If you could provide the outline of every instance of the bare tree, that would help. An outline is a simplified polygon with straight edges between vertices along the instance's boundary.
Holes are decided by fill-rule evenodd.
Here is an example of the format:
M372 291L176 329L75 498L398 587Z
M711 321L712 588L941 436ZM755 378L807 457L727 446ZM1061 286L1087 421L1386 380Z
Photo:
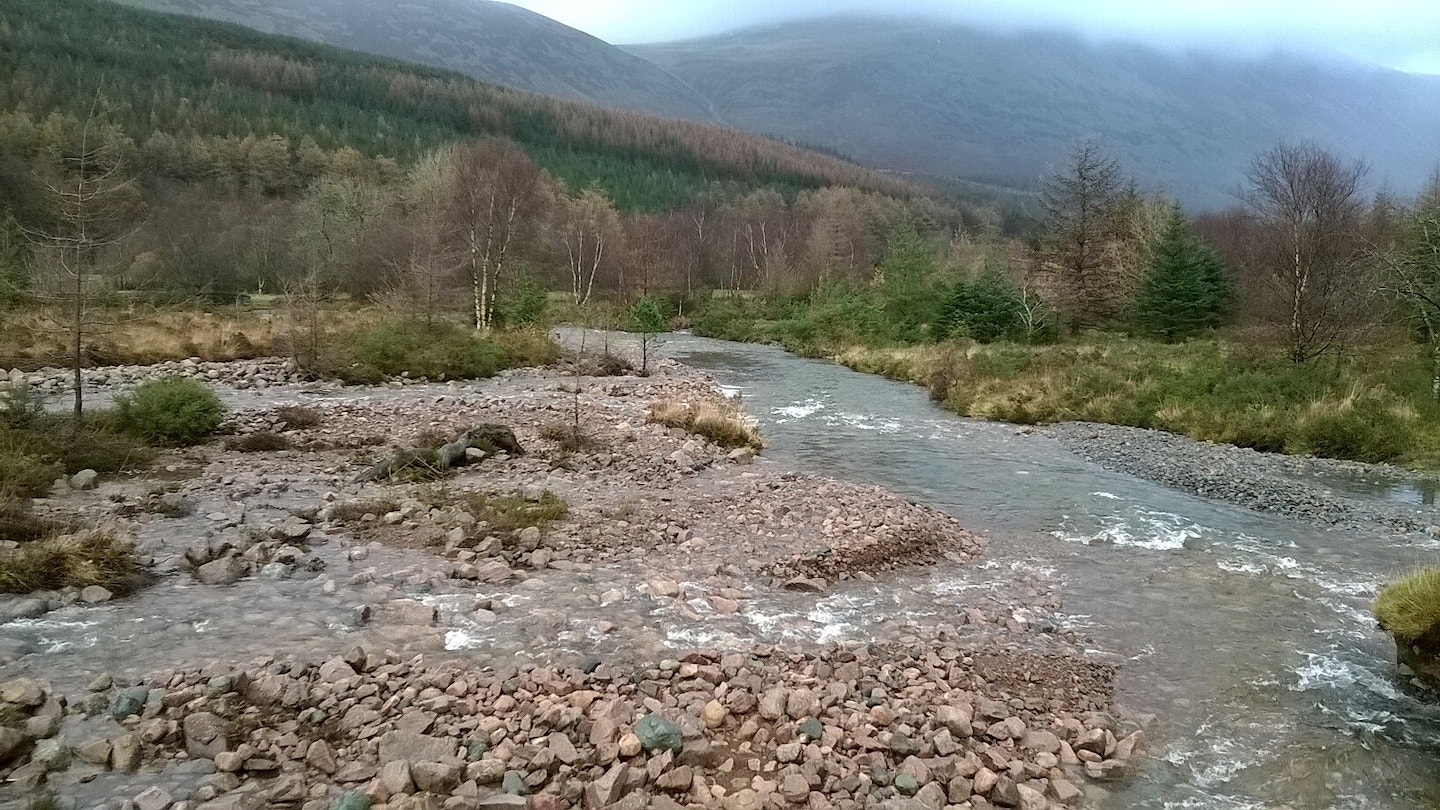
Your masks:
M1281 144L1254 158L1247 175L1249 186L1241 196L1259 219L1262 242L1257 253L1262 270L1276 297L1274 315L1285 322L1290 360L1301 363L1342 346L1348 334L1362 323L1367 286L1361 234L1364 203L1359 191L1367 168L1360 162L1347 164L1311 142L1297 145Z
M128 169L119 134L106 126L100 113L102 100L98 95L73 144L54 147L55 174L42 180L43 191L52 201L54 212L53 226L26 232L50 273L49 284L43 286L42 297L64 305L67 313L73 382L73 411L77 427L83 412L83 386L84 342L93 323L87 319L92 281L106 250L118 244L132 232L131 224L142 210L134 175Z
M504 139L493 138L462 148L459 153L459 170L455 195L451 202L451 219L461 236L467 256L465 263L472 285L473 319L477 332L487 332L493 325L498 286L506 270L513 250L525 231L536 226L535 220L542 211L546 188L545 175L514 142Z
M1386 288L1406 304L1425 338L1432 358L1432 397L1440 402L1440 176L1436 176L1429 188L1420 198L1414 211L1398 230L1397 239L1378 253L1387 270Z
M618 213L602 190L592 187L582 191L578 197L562 202L562 226L561 235L566 248L567 264L570 273L572 301L582 307L590 300L598 272L614 251L616 241L620 241L622 232Z
M1126 287L1116 251L1121 242L1127 203L1131 199L1121 167L1116 160L1105 155L1095 142L1087 140L1076 146L1065 168L1045 181L1041 199L1047 216L1047 231L1037 251L1038 271L1049 280L1050 293L1067 322L1074 327L1098 326L1116 318L1124 308Z

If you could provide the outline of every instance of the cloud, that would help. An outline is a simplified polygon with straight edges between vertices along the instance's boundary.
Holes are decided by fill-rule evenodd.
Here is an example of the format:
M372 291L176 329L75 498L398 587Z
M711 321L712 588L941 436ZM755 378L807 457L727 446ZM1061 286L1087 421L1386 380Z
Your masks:
M1416 72L1440 72L1440 11L1432 0L1268 0L1264 3L1247 0L1089 0L1081 4L1068 0L759 0L607 0L515 0L518 4L614 43L654 42L719 34L750 26L839 14L923 15L1004 30L1040 27L1065 29L1094 37L1135 39L1161 45L1203 46L1227 49L1325 51Z

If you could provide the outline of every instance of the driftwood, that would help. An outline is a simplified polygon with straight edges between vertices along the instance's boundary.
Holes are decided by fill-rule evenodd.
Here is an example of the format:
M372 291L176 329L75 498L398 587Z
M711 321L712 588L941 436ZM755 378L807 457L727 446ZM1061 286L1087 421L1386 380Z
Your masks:
M525 451L510 428L499 424L485 423L463 433L456 439L435 450L419 448L401 448L357 477L356 482L370 482L388 479L407 472L423 477L438 477L454 469L502 452L515 456L525 455Z

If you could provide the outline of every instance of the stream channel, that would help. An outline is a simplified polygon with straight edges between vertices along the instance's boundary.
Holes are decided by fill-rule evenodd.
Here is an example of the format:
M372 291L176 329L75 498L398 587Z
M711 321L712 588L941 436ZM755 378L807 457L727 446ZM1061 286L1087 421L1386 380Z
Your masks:
M654 572L633 561L576 571L538 571L521 585L481 589L437 575L432 554L371 545L363 558L343 535L315 548L326 569L310 578L250 578L229 589L199 587L173 563L192 538L283 519L290 509L320 503L336 474L314 465L247 479L257 494L240 503L223 488L191 490L200 507L190 518L153 522L140 535L157 559L169 559L154 587L104 607L69 606L40 618L0 624L0 676L29 673L77 690L96 671L134 679L155 666L193 666L265 655L297 655L319 661L359 645L495 661L665 656L673 649L756 641L810 644L896 638L910 621L953 621L968 603L1023 604L1037 582L1064 600L1057 614L1034 611L1023 618L1073 630L1089 639L1096 655L1121 663L1116 702L1133 715L1154 714L1143 770L1130 782L1091 794L1098 806L1120 808L1338 808L1440 808L1440 713L1397 672L1392 642L1375 625L1368 611L1378 587L1417 564L1437 562L1440 545L1424 535L1327 528L1198 497L1086 462L1043 432L960 418L931 404L922 389L764 347L675 335L664 338L661 352L705 371L743 399L768 442L764 457L789 468L877 485L948 511L990 541L976 565L943 564L862 583L838 583L822 598L756 587L744 611L722 617L695 599L685 611L648 595L643 584ZM317 391L301 386L219 393L235 408L263 408L285 403L432 401L497 391L495 380L467 384ZM1339 479L1327 483L1351 498L1407 503L1423 526L1439 522L1431 488ZM438 625L423 631L383 621L384 607L401 595L439 608ZM86 801L138 791L122 774L107 774L61 791ZM349 620L357 603L377 606L377 621L361 627ZM476 597L495 599L495 614L483 625L473 619Z
M1393 642L1376 627L1368 611L1378 587L1419 563L1435 563L1438 546L1423 536L1324 528L1194 496L1085 462L1051 439L1010 425L962 419L931 404L922 388L852 372L832 362L803 360L780 350L676 335L662 350L709 373L743 398L767 440L766 455L806 471L871 483L950 511L969 527L989 535L989 561L1044 570L1059 580L1065 607L1055 621L1088 634L1097 648L1123 656L1116 700L1129 710L1158 715L1150 735L1151 758L1141 776L1105 801L1107 806L1158 808L1440 808L1440 710L1420 699L1395 668ZM1422 501L1405 487L1349 496Z

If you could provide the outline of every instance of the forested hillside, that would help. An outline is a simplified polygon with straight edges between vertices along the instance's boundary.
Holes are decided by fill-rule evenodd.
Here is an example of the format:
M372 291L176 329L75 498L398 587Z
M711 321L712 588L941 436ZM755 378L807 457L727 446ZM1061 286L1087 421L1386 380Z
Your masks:
M517 6L493 0L430 0L400 4L381 0L121 0L128 5L232 22L268 33L277 33L459 72L472 77L535 93L713 123L708 103L698 92L653 64L594 37Z
M245 138L283 137L293 152L305 152L288 182L298 188L314 177L313 151L357 150L362 156L404 163L441 144L490 134L514 138L542 167L576 187L599 183L623 209L659 210L679 204L712 185L767 186L790 195L800 188L845 184L903 194L912 192L905 184L837 159L741 133L535 96L442 72L191 18L143 12L91 0L52 3L0 0L0 109L24 113L37 122L53 112L83 117L98 95L103 97L106 116L145 151L148 169L185 181L222 171L215 163L235 160Z

